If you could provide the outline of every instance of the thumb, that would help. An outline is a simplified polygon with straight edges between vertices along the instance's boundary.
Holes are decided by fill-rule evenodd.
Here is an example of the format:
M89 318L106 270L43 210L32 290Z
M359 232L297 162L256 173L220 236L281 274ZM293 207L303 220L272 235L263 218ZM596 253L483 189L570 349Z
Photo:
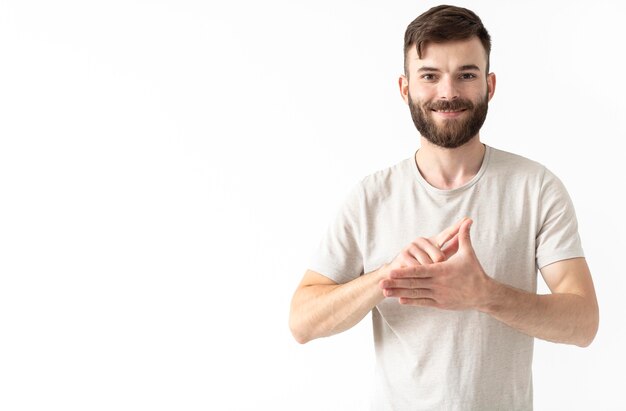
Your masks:
M459 245L459 249L463 250L464 249L473 249L471 241L470 233L470 229L473 222L474 221L469 218L463 222L459 229L458 237Z

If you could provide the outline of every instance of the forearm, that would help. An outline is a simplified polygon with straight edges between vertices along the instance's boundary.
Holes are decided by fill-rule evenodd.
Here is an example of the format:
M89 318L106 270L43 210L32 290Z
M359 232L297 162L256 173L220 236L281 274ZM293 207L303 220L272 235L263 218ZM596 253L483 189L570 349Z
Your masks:
M354 326L366 316L384 297L378 284L384 275L381 269L363 275L347 283L338 285L313 285L304 287L295 294L291 304L290 321L291 331L298 342L304 343L317 338L328 336L342 332Z
M580 295L566 293L543 295L534 294L500 283L493 281L488 301L481 310L502 322L526 334L542 339L559 343L573 344L584 347L590 344L596 334L598 321L598 311L595 299L591 300Z

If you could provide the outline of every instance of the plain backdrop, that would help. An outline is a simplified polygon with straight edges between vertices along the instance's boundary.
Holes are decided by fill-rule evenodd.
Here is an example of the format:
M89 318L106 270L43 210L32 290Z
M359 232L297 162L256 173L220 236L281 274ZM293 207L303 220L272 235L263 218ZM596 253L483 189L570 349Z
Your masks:
M403 33L409 22L436 2L428 1L172 1L0 1L0 410L365 410L375 368L370 317L343 334L299 345L292 339L287 324L290 299L315 248L349 190L361 177L410 157L418 147L419 138L396 86L402 67ZM625 281L624 116L624 7L620 1L564 1L459 1L480 15L494 40L490 66L497 76L496 92L481 137L486 144L540 161L562 179L575 203L585 253L593 274L601 310L601 327L593 344L585 349L535 340L534 399L536 410L624 409Z

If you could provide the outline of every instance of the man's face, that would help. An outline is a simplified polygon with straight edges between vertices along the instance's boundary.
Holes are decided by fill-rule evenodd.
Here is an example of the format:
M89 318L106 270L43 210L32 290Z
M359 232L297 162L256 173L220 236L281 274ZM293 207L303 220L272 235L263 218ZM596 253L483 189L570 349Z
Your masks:
M423 137L435 145L446 148L455 148L463 145L477 135L485 120L488 108L488 102L493 94L495 75L486 76L486 53L477 37L468 40L439 43L429 43L423 48L422 59L418 58L416 50L410 50L408 56L408 79L402 77L400 83L402 94L409 106L412 118L418 130Z

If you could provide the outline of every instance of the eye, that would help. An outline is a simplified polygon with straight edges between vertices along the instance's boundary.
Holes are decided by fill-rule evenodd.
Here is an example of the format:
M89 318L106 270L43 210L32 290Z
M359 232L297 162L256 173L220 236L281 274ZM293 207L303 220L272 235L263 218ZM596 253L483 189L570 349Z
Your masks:
M426 73L428 74L423 74L421 77L422 80L430 82L436 80L436 76L434 74Z
M462 73L459 77L460 79L465 80L472 80L476 78L477 78L476 74L472 73Z

